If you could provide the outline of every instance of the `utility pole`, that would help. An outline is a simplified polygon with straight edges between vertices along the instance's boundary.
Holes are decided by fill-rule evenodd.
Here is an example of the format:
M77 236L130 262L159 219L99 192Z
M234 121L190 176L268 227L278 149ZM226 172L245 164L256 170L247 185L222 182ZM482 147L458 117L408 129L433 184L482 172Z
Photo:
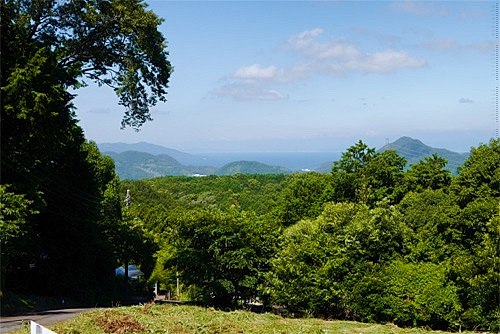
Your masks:
M125 297L128 301L128 295L129 291L128 286L129 277L128 276L129 272L128 268L129 262L130 261L126 260L124 265L124 269L125 287ZM127 189L126 197L125 199L126 207L129 208L131 199L130 192L130 191L131 190ZM128 257L128 253L126 256Z
M389 138L386 138L386 145L385 150L388 151L389 149Z
M131 190L127 189L126 197L124 201L125 201L127 209L130 205L131 198L130 194L130 191Z

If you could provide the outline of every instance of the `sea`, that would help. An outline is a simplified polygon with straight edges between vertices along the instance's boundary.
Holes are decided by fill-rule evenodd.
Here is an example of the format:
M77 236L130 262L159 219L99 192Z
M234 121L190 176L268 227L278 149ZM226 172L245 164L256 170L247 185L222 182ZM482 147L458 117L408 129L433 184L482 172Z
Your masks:
M226 164L237 161L255 161L274 166L280 166L288 168L294 171L316 171L323 163L332 163L339 160L341 156L341 152L226 152L222 153L201 153L196 155L203 158L208 166L221 167Z

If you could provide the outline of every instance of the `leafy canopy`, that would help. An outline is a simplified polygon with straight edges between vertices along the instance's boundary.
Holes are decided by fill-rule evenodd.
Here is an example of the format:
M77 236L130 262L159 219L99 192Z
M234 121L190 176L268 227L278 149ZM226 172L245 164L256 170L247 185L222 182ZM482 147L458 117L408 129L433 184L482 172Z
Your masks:
M146 4L139 0L84 0L65 0L61 1L47 0L2 0L2 88L13 75L20 76L19 71L28 69L26 65L43 56L47 56L55 61L51 64L57 73L61 89L78 88L85 85L84 78L90 79L98 84L112 87L119 97L119 103L126 108L121 127L131 126L136 129L151 119L149 108L159 101L166 101L166 90L172 69L171 65L167 59L166 41L157 28L163 21L150 11L146 11ZM43 102L43 96L37 95L34 100Z

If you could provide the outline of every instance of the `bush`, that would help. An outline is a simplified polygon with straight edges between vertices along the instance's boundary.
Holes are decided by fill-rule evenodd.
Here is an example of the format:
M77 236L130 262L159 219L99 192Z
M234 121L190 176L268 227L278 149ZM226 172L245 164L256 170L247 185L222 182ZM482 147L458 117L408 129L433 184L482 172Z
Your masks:
M396 260L386 265L382 266L371 274L366 275L354 288L352 299L353 311L358 314L365 321L392 322L398 325L407 326L420 326L425 325L435 328L445 329L454 324L458 323L462 309L459 299L457 287L451 282L447 281L445 266L429 263L405 263L400 260Z

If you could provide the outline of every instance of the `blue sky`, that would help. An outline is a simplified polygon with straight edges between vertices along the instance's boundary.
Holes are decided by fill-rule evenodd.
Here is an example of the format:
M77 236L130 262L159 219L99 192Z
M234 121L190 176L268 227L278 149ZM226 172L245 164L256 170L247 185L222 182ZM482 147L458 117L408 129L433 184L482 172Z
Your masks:
M387 138L392 142L404 135L422 140L427 145L463 152L494 137L498 125L495 120L494 91L497 84L494 73L495 25L493 1L349 1L170 1L148 0L149 9L165 20L160 29L168 43L169 58L174 68L166 102L153 107L153 121L143 126L139 133L131 129L119 130L123 111L111 88L91 86L78 90L75 102L78 118L88 140L99 142L148 142L192 153L213 152L269 152L312 151L341 152L361 139L371 147L382 148Z

